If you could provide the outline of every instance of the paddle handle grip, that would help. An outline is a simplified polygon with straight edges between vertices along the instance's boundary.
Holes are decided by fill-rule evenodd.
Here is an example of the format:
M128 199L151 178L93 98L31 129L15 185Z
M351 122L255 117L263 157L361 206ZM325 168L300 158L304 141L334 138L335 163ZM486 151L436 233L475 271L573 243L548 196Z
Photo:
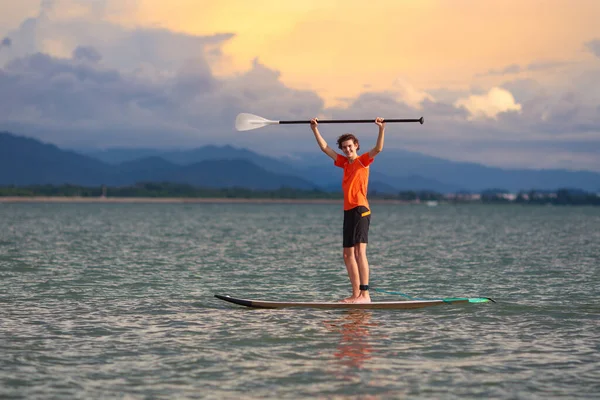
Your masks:
M376 119L356 119L354 120L319 120L318 122L319 124L326 123L374 123ZM402 122L400 123L418 122L423 125L425 119L422 117L418 119L384 119L385 124L389 122L391 123ZM309 121L303 120L292 120L290 121L279 121L279 124L310 124L310 119Z

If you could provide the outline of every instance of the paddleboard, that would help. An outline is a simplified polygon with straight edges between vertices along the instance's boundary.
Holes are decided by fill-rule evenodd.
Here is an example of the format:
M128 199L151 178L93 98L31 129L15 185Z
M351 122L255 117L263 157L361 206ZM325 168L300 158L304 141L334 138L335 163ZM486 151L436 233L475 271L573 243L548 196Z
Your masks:
M216 298L231 303L252 308L272 309L293 308L341 309L412 309L443 305L459 304L478 303L495 302L490 298L449 298L425 300L387 301L364 303L319 302L281 302L273 301L253 300L236 298L226 295L215 295Z

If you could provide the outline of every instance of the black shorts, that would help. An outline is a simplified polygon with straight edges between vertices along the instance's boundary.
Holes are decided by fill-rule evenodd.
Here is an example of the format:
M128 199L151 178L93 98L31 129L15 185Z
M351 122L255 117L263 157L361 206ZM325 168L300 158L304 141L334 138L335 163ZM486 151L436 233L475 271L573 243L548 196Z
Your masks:
M343 236L343 248L352 247L358 243L368 243L368 236L371 214L369 209L363 206L359 206L352 209L344 211Z

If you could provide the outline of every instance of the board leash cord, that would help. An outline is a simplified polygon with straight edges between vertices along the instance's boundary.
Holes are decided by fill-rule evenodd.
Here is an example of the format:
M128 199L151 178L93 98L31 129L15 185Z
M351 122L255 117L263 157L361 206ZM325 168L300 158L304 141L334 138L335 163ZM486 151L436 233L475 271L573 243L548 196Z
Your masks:
M410 300L439 300L443 301L448 302L456 301L457 298L426 298L414 297L402 292L398 291L390 291L377 288L372 289L377 292L382 293L402 296ZM492 298L482 297L477 297L475 298L468 298L469 302L473 303L484 302L490 301L496 303Z

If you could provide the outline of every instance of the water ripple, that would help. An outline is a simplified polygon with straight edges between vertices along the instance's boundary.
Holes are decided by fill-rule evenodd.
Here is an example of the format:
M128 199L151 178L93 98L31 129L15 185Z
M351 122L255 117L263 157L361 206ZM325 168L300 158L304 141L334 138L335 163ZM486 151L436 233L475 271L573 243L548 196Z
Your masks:
M530 398L595 398L600 391L599 295L596 287L600 272L600 211L594 208L498 207L429 207L380 205L374 207L369 258L372 268L372 286L422 296L493 296L498 303L402 311L250 310L215 300L215 293L270 299L335 300L347 294L348 285L339 247L341 216L337 205L171 205L5 204L0 210L0 397L6 398L282 398ZM377 300L398 298L373 292Z

